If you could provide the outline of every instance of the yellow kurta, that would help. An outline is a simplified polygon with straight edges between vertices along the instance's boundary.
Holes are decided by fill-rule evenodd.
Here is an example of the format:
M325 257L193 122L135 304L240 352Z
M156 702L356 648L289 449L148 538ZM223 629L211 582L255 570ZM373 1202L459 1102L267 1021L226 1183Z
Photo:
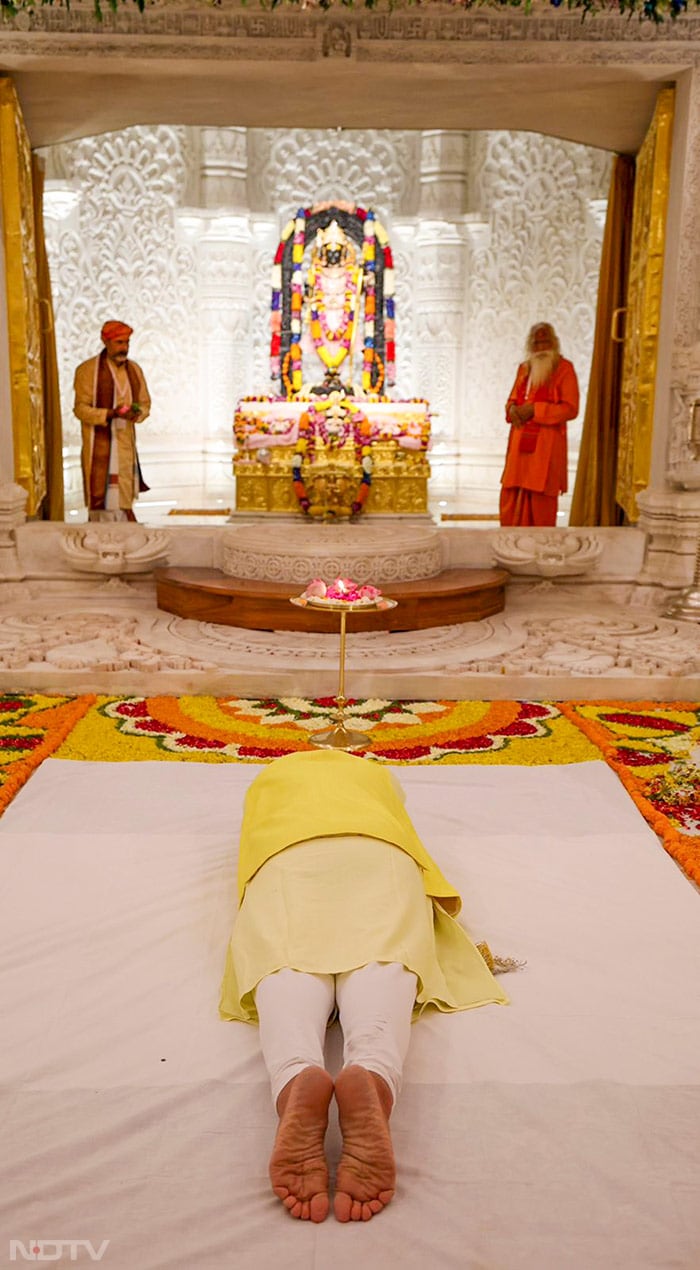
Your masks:
M457 892L447 881L424 847L403 805L402 792L386 767L341 751L321 750L289 754L267 766L250 786L245 800L240 842L238 872L239 902L243 897L246 886L257 870L276 853L293 844L313 838L347 834L358 834L394 844L408 853L420 867L426 894L440 900L448 911L458 913L462 903Z
M418 976L414 1016L429 1005L448 1012L489 1003L507 1004L507 998L464 929L444 908L458 908L460 898L438 870L415 833L389 771L355 756L330 751L289 756L270 765L251 786L245 808L239 864L239 883L243 898L229 946L219 1009L222 1018L257 1023L254 993L260 979L286 966L309 973L338 974L374 962L399 962ZM392 840L382 840L372 833L339 832L300 839L295 836L297 813L306 824L308 807L317 821L320 803L332 801L362 817L377 801L385 828L393 823ZM272 813L283 790L287 798L278 805L287 813L289 827L279 836L284 817ZM291 833L295 840L280 844Z

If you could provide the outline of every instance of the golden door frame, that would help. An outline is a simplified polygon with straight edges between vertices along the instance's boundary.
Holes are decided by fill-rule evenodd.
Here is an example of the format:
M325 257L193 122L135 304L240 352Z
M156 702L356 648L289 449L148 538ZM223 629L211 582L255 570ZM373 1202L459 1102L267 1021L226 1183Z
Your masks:
M9 77L0 76L0 193L4 246L9 342L10 382L14 452L14 478L28 493L27 513L32 516L38 512L46 493L46 466L39 296L37 274L35 229L32 192L31 151L14 85Z
M651 125L637 156L621 394L616 500L632 523L638 520L637 495L648 486L651 467L652 440L667 210L669 190L675 91L672 87L660 91Z

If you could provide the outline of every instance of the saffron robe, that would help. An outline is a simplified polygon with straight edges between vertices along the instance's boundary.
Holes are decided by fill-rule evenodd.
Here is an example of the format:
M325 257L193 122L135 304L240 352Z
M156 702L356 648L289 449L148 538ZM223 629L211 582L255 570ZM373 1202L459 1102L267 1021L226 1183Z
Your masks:
M506 406L506 418L511 405L534 404L534 418L523 427L511 426L504 469L501 481L502 486L531 490L554 498L567 491L567 449L566 422L575 418L579 410L579 391L577 377L572 363L561 357L551 376L536 389L528 391L529 365L526 361L520 366Z
M125 402L117 403L117 386L104 349L100 354L82 363L76 370L74 380L74 412L82 426L82 441L81 460L85 501L89 510L104 510L108 486L111 448L115 444L117 457L119 508L129 512L138 494L148 489L142 478L138 459L134 422L123 420L123 428L107 422L107 413L118 405L136 402L142 409L137 422L142 423L149 415L151 402L143 372L138 364L129 360L125 363L128 388Z

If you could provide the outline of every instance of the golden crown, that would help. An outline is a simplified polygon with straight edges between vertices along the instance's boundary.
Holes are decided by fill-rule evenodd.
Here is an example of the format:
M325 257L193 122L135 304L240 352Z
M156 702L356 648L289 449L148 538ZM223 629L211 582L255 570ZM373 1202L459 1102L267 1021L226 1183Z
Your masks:
M316 230L315 254L318 259L327 251L341 251L341 263L352 263L355 257L354 248L343 230L334 218L325 228Z

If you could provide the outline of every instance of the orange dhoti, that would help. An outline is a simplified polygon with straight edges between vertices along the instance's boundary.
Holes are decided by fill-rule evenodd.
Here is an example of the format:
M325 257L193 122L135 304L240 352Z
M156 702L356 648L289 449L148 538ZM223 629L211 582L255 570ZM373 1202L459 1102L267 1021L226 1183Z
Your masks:
M503 487L501 491L499 510L501 526L556 526L558 496L543 494L521 487Z

